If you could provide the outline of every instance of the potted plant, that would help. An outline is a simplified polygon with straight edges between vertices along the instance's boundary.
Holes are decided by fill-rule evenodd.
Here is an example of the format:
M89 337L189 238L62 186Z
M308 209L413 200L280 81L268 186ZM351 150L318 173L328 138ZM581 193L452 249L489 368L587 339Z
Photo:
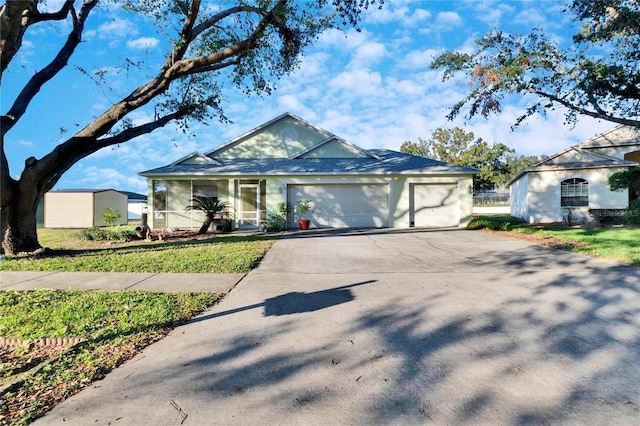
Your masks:
M306 215L311 208L311 200L298 200L297 205L297 211L299 215L299 219L298 222L301 230L309 230L310 220L306 218Z
M217 198L201 196L194 196L191 200L191 204L186 207L186 211L195 210L201 211L205 213L205 219L201 227L198 232L198 234L205 234L213 221L216 226L216 230L224 232L230 231L230 220L224 218L225 215L229 206L227 202L219 201Z

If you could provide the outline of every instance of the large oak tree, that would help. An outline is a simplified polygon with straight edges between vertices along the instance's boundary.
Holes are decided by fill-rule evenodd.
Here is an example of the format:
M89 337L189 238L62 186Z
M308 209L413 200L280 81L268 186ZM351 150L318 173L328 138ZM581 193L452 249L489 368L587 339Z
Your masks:
M10 255L39 248L36 227L36 207L44 193L51 190L65 172L78 161L103 148L126 142L176 121L198 120L204 122L214 119L226 120L221 104L222 89L230 84L247 93L269 93L278 77L294 70L303 51L323 31L331 27L344 28L357 25L364 10L373 5L382 6L382 0L240 0L201 4L201 0L135 0L111 2L110 7L123 7L130 13L141 14L153 20L159 29L171 39L171 47L163 61L157 64L144 64L147 68L155 66L155 75L113 104L41 158L28 157L21 172L10 171L4 144L17 143L10 138L12 128L22 120L43 87L55 83L55 78L69 63L83 39L83 32L92 25L91 14L103 0L66 0L57 12L43 13L39 0L7 0L0 8L0 60L2 75L11 68L13 59L20 50L25 35L39 24L54 21L65 21L70 24L67 38L51 62L32 75L0 120L0 233L3 253ZM153 108L153 119L143 124L133 124L131 113L142 108ZM39 31L50 31L50 26L40 26ZM96 64L100 60L96 52Z
M516 151L501 143L490 144L481 138L476 139L473 132L468 132L458 127L450 129L439 128L434 131L429 139L419 138L418 142L404 141L399 150L404 153L426 157L452 164L479 169L479 174L475 175L473 181L474 190L494 189L501 182L500 177L506 173L508 169L507 158Z
M474 53L451 51L440 54L432 61L431 68L443 71L443 79L448 80L462 74L468 82L469 93L452 107L449 118L454 118L465 109L467 118L480 114L485 117L500 112L506 97L531 94L529 106L516 121L515 126L530 116L558 108L565 109L567 121L571 123L581 115L640 128L640 2L625 0L573 0L568 3L566 10L580 26L569 47L562 47L540 29L526 35L509 34L502 31L492 31L476 41L478 47Z

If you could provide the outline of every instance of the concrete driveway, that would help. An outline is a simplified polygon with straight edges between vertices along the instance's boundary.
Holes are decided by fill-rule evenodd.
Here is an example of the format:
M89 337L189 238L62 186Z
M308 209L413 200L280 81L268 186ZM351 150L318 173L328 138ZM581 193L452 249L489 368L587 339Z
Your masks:
M94 385L57 407L37 424L298 424L640 424L640 269L545 248L484 233L459 230L372 231L294 233L276 243L258 268L246 276L219 305L182 327Z

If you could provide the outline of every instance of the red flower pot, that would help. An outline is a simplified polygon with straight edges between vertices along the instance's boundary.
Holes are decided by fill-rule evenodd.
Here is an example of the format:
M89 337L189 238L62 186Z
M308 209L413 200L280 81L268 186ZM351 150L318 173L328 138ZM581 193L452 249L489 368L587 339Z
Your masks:
M308 230L310 225L310 220L308 219L304 219L298 221L300 229L303 230Z

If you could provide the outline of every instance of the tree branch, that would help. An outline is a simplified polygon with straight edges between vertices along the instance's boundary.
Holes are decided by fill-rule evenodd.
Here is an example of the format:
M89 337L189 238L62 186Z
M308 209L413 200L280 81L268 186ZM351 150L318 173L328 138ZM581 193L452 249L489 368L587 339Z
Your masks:
M134 138L151 132L159 128L163 127L171 121L182 118L189 113L186 111L177 111L170 114L160 117L152 122L126 129L116 135L109 137L100 139L96 141L99 146L99 149L118 144L123 143Z
M640 127L640 120L636 120L618 117L612 115L604 111L600 112L592 111L574 104L552 94L538 90L530 90L529 93L535 94L541 97L560 104L578 113L595 118L602 119L616 123L636 127Z
M189 46L185 45L177 46L167 59L164 66L158 75L146 84L139 87L121 101L113 106L90 124L77 133L78 138L99 138L107 133L119 120L130 112L145 105L157 96L166 92L173 81L185 76L207 71L224 68L234 64L230 59L255 47L258 39L264 32L268 26L272 25L276 19L274 10L286 4L288 0L280 0L274 8L264 15L254 31L243 40L209 55L180 60L173 62L174 58L184 54ZM194 40L188 37L183 40ZM172 64L167 69L166 64ZM188 28L187 24L182 28Z
M4 5L0 8L0 66L1 68L0 81L4 72L21 46L23 37L30 25L44 21L61 20L65 19L73 6L74 0L66 0L59 11L51 13L40 13L37 8L38 0L7 0Z
M28 106L43 86L54 77L67 65L69 59L81 41L81 37L85 22L90 12L99 0L91 0L84 3L81 9L80 14L76 16L74 9L72 7L70 12L73 20L73 27L65 43L56 56L48 65L34 75L24 87L14 102L7 114L3 116L1 121L2 129L0 129L2 139L3 137L20 119L24 114Z

